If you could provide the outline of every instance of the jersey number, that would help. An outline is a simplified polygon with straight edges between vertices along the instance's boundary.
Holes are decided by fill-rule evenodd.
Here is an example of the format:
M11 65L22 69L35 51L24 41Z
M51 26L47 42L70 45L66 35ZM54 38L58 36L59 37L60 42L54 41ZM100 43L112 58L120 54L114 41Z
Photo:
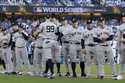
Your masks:
M54 26L46 26L47 33L48 32L54 32Z

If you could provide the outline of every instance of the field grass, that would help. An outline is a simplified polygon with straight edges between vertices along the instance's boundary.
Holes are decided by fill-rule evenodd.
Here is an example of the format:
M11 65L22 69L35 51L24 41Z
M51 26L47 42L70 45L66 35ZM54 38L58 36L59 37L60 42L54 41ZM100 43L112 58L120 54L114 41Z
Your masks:
M8 75L0 74L0 83L125 83L125 80L115 80L111 79L111 78L110 76L106 76L106 78L102 80L96 78L95 72L96 74L96 68L94 64L92 67L92 73L94 76L90 79L86 79L81 77L75 78L60 77L56 77L55 79L51 79L40 77L25 76ZM110 65L105 65L105 69L106 75L111 75L111 70ZM61 71L65 72L64 64L61 69ZM77 67L77 71L79 74L79 67ZM119 68L118 64L117 66L117 70Z
M16 77L18 76L12 76L0 75L0 83L125 83L125 80L120 80L120 81L109 79L102 79L104 80L96 79L91 79L77 78L72 78L60 77L62 78L58 77L56 78L51 80L46 78L36 77L22 76Z

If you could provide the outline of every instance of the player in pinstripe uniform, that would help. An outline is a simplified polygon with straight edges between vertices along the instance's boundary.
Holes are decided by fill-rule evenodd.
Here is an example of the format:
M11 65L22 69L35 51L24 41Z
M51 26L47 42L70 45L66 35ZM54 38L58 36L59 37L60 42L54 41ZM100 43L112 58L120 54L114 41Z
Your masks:
M32 44L32 45L34 48L33 57L34 55L33 61L34 71L33 72L33 76L42 76L43 68L45 64L45 56L43 54L43 46L42 45L43 41L42 37L43 38L41 33L39 33L38 32L37 37L34 38Z
M57 35L57 40L59 45L59 49L58 52L59 50L58 55L60 55L56 57L56 58L60 59L55 61L57 69L57 75L60 76L61 76L60 68L61 64L60 66L61 58L60 60L61 56L60 57L62 50L62 37L63 35L60 29L61 29L62 24L61 23L62 21L60 17L56 15L53 15L52 22L54 22L55 25L56 23L57 29L57 30L55 34ZM54 49L53 48L53 50L54 50Z
M115 68L115 64L113 55L110 42L108 41L111 41L113 39L113 35L111 34L110 29L109 31L105 25L104 27L104 24L102 20L101 19L98 23L98 27L95 32L94 38L94 42L98 43L97 44L96 49L96 54L97 68L97 74L98 78L103 79L104 77L104 68L105 56L107 56L109 60L109 62L112 66L113 64L112 69L112 74L115 74L116 72Z
M72 77L77 77L76 70L76 63L79 62L80 62L81 76L86 76L85 71L84 55L85 54L81 54L81 47L82 49L81 44L82 35L83 31L81 29L80 31L79 24L79 23L77 19L75 18L73 18L72 21L72 26L73 28L71 32L69 33L71 33L71 37L69 50L69 54L71 59L71 63L72 73L73 74ZM76 60L79 59L79 61Z
M46 59L46 68L44 74L44 75L48 73L48 70L50 70L51 74L50 73L49 78L53 78L54 76L54 63L61 61L60 60L59 45L58 41L57 43L57 37L59 36L56 35L57 29L57 25L52 22L52 19L50 15L47 15L46 18L45 22L41 23L39 27L38 32L41 31L43 36L43 44L42 42L43 46L42 44L43 48L43 53Z
M84 77L89 78L91 77L91 69L92 59L96 58L95 57L95 47L96 43L94 43L93 38L94 33L94 29L92 25L91 24L91 20L88 20L86 26L86 28L83 33L82 38L82 42L85 44L82 44L83 46L82 45L83 49L81 50L85 50L85 54L86 52L85 56L85 60L86 66L85 65L86 72L86 76Z
M116 78L117 80L121 80L124 79L123 74L124 74L124 70L125 58L125 20L123 17L122 20L123 23L120 25L118 33L118 45L117 43L118 47L117 45L118 49L118 50L120 54L120 65L119 74Z
M4 69L6 69L5 63L3 59L2 58L2 39L0 37L0 61L3 66ZM2 32L3 28L4 27L0 26L0 36L4 35L3 34Z
M16 63L16 71L20 73L18 74L22 74L24 72L24 68L27 68L25 69L29 71L30 67L30 66L28 58L28 55L26 47L26 44L28 39L28 35L25 31L25 30L21 29L23 28L18 26L19 25L14 25L16 26L13 26L13 29L15 33L13 35L12 40L14 44L15 48Z
M62 53L64 56L65 65L66 71L66 75L64 76L70 76L70 64L69 66L70 62L70 57L69 52L70 40L71 36L70 32L72 32L72 26L69 24L67 19L65 18L63 18L62 21L61 32L63 33L62 42Z
M11 41L10 43L11 39L11 34L5 31L7 30L3 28L2 35L1 36L1 40L3 41L1 41L2 55L2 59L3 59L5 63L6 69L5 73L9 74L13 72L13 65L12 58L12 54L10 46L11 46Z

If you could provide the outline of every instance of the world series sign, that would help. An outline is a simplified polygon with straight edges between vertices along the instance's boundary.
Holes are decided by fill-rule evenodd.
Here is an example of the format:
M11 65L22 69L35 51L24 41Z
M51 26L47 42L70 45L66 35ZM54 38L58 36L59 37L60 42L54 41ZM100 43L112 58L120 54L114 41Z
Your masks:
M125 12L123 9L123 8L118 7L120 8L108 7L72 7L70 6L68 7L60 6L55 7L51 6L53 7L48 6L50 7L46 6L22 6L24 7L16 6L0 6L0 13L3 12L14 12L12 13L17 12L22 12L26 13L24 12L37 13L111 13L109 14L114 13L120 13L122 12L120 11Z
M103 8L104 9L100 8L86 7L33 7L33 12L37 12L48 13L78 13L91 12L106 12L106 10L107 9Z

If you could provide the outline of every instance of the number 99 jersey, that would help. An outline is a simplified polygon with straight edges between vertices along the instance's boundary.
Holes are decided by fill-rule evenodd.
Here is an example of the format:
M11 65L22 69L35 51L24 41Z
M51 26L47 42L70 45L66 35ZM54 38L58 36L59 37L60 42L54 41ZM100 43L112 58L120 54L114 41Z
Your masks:
M42 32L44 36L44 38L48 38L56 40L57 39L57 35L56 37L55 32L57 31L57 27L53 22L49 21L44 21L46 22L41 23L38 30L41 31L42 31Z

